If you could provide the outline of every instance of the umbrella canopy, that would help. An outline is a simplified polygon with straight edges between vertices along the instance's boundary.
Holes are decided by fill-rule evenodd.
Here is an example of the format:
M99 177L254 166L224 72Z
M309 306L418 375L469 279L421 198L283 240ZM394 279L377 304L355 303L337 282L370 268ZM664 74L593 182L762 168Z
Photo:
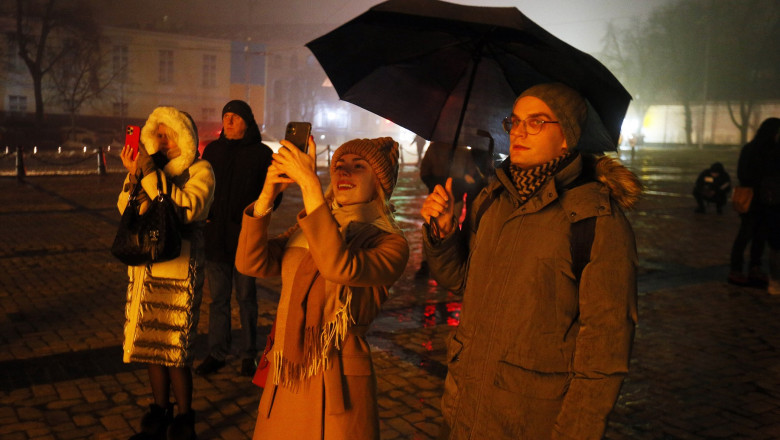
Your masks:
M565 83L579 92L588 100L606 131L605 136L613 149L617 146L621 125L631 97L617 79L597 60L562 41L537 25L515 8L465 6L434 0L389 0L374 7L347 23L307 44L324 69L340 98L386 118L428 139L456 144L484 143L484 139L476 135L476 129L487 130L496 140L496 151L508 152L508 139L501 127L500 121L511 112L513 101L522 91L535 84L554 81Z

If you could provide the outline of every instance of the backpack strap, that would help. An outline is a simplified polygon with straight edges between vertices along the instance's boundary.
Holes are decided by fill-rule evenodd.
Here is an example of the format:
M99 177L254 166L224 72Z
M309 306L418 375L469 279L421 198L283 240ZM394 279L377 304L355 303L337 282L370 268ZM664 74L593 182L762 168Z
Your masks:
M594 216L579 221L571 224L570 228L571 236L570 246L572 261L572 270L575 276L575 281L579 284L583 270L590 260L590 255L595 234L596 217ZM574 181L561 189L562 193L585 184L596 181L591 173L583 171Z
M596 217L590 217L571 224L570 228L571 236L570 247L572 259L572 270L575 276L577 283L579 284L583 270L590 260L590 255L595 234ZM481 201L478 206L473 206L476 210L474 221L474 232L478 229L482 217L495 200L500 196L502 186L489 193L487 197ZM592 181L587 175L576 180L564 188L565 191Z
M572 270L575 276L576 281L579 284L584 267L590 260L590 255L595 234L596 216L581 220L570 225L571 237L570 245L572 260Z
M481 201L478 206L473 206L472 209L476 209L475 213L473 230L476 231L478 228L482 217L495 200L499 197L503 187L499 185L499 187L489 192L486 198Z

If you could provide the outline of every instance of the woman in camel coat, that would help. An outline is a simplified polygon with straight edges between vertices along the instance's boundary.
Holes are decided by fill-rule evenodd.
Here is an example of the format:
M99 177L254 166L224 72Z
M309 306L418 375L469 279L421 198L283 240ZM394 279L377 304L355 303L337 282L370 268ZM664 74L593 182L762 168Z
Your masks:
M236 269L247 275L257 277L282 276L282 289L276 317L275 344L269 353L270 373L260 403L254 439L379 439L379 421L376 400L376 384L366 332L388 295L388 289L402 274L408 259L408 244L393 218L387 202L398 178L398 144L390 138L352 140L341 146L332 157L330 189L324 195L315 172L315 144L310 138L308 156L285 141L269 168L263 191L256 202L247 208L244 215L236 259ZM268 230L274 198L291 182L301 187L305 209L298 215L297 224L280 237L268 238Z

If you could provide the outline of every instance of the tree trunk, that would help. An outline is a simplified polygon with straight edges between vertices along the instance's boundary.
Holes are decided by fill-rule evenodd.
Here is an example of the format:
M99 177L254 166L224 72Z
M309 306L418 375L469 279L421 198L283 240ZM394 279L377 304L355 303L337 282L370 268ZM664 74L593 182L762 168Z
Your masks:
M683 103L685 119L685 124L686 142L688 146L692 146L693 144L692 134L693 130L692 123L692 113L690 105L690 101L686 100Z
M39 123L43 123L44 117L44 103L42 93L42 74L38 73L32 74L33 81L35 101L35 120Z
M727 107L731 121L738 129L740 133L740 144L744 145L747 141L750 122L750 118L752 114L753 106L753 101L749 100L739 100L739 117L736 116L731 101L727 101Z

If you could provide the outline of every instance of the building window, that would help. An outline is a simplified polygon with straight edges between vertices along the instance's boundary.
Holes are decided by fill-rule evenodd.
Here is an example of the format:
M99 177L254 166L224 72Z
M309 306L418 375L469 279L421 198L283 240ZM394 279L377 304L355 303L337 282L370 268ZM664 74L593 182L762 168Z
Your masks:
M27 97L25 96L13 95L9 95L9 112L13 114L22 114L27 112Z
M217 55L203 55L203 76L202 83L203 87L216 87Z
M9 72L13 73L17 73L25 71L26 66L22 58L18 53L19 52L18 45L14 41L9 39L8 46L8 68Z
M174 68L173 59L173 50L159 50L159 82L165 84L173 84L173 72Z
M123 81L127 80L128 74L128 46L122 46L118 45L113 47L112 59L113 65L113 76Z
M205 121L215 121L217 118L217 112L215 108L202 108L202 119Z
M128 103L124 102L117 102L113 103L113 116L116 117L126 117L128 113Z

